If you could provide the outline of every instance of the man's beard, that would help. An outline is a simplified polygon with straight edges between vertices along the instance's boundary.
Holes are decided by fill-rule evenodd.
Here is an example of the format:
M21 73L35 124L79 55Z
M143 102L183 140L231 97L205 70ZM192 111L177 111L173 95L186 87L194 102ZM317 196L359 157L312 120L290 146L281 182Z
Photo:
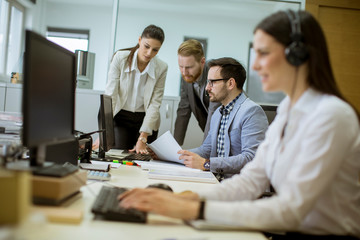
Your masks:
M187 83L193 83L199 78L202 73L201 69L200 71L193 76L190 76L190 78L185 78L185 77L183 74L182 77Z
M220 102L220 103L227 97L228 93L227 88L226 90L226 86L222 86L222 88L217 95L217 96L212 93L213 92L208 93L209 95L209 100L212 102Z

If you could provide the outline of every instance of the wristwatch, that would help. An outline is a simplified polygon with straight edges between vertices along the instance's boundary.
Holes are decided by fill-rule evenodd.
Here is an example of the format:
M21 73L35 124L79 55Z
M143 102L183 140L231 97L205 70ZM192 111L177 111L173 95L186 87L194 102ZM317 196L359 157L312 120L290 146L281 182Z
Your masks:
M209 159L205 159L204 166L203 164L204 170L205 171L210 171L210 160Z
M138 140L139 141L143 142L145 145L147 142L147 138L143 137L139 137Z
M204 220L205 218L204 214L205 212L205 206L206 202L205 200L201 200L200 203L200 205L198 215L197 220Z

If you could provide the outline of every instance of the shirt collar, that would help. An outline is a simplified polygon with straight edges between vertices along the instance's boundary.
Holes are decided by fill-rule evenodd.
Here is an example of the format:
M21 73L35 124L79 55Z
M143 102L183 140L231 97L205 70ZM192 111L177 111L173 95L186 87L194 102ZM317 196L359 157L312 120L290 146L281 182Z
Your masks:
M235 97L237 98L235 98L228 104L226 106L222 105L219 109L219 110L222 115L225 114L229 114L232 110L235 104L235 103L240 97L242 93L242 91L240 94Z
M312 88L308 88L301 96L292 108L291 112L303 113L307 113L312 111L313 109L313 102L320 94L320 93ZM282 113L288 110L290 102L290 97L286 96L281 105L281 107L279 107L279 113Z
M155 79L155 70L154 61L153 61L155 57L151 59L149 63L141 74L142 75L146 73L152 78ZM134 52L134 56L132 60L131 69L127 68L127 71L125 72L130 72L136 70L138 70L137 61L137 59L138 49Z

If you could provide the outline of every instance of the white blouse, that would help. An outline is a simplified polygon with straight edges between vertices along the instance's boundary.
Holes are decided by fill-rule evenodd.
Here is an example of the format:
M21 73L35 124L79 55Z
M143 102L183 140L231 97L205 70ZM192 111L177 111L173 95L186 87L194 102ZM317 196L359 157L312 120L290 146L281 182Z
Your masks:
M360 185L359 181L360 167L360 134L359 121L354 111L348 104L336 97L320 93L309 88L292 108L288 119L289 98L284 99L280 105L275 119L268 129L264 142L259 146L254 160L246 165L240 174L217 185L211 191L199 192L200 196L207 199L205 211L205 220L232 225L247 229L264 230L296 231L311 234L360 235ZM277 193L274 197L256 200L268 186L270 181ZM287 125L283 139L280 137L285 125Z
M126 102L134 103L133 99L136 98L135 111L141 104L145 111L145 116L139 132L146 132L152 135L152 131L159 129L160 123L160 113L159 111L164 92L166 77L168 68L167 64L156 56L151 60L146 71L146 80L143 87L136 90L141 93L141 100L137 99L133 91L133 75L128 66L127 61L130 51L117 51L110 64L108 76L108 80L105 91L106 94L112 97L113 111L114 117L120 110L124 109Z
M138 49L134 52L134 56L132 62L131 69L127 68L125 72L133 73L129 75L130 77L128 96L123 109L132 112L145 112L144 103L144 99L145 85L147 80L148 74L151 74L151 78L155 78L154 73L154 65L152 61L150 61L144 70L140 72L137 65L137 59Z

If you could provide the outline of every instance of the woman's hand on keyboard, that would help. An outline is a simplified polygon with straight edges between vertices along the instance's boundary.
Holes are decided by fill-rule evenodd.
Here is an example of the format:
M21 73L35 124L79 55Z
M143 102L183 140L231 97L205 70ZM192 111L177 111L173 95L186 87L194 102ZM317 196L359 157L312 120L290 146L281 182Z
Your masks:
M142 154L148 154L147 146L145 142L144 144L142 141L137 141L137 142L134 148L128 151L130 152L134 152Z
M166 190L149 188L143 189L136 188L119 195L118 199L122 202L119 203L121 207L128 208L134 208L146 212L150 212L166 216L188 220L195 220L198 216L200 205L200 201L196 200L192 200L186 199Z

